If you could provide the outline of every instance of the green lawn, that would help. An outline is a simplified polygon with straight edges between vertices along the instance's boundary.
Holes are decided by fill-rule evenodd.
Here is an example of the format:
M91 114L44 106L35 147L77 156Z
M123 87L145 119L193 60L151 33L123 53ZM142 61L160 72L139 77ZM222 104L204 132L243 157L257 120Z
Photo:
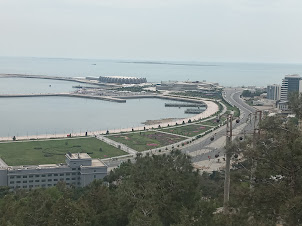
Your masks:
M137 151L143 151L160 147L175 143L183 140L186 139L182 137L169 134L162 133L160 132L151 131L149 132L143 132L113 135L109 135L108 138L109 138L120 143L122 143L133 149Z
M233 117L239 117L240 116L240 112L238 108L236 107L231 106L231 105L224 100L222 102L227 106L227 110L230 111L234 111L234 113Z
M75 139L54 140L38 141L12 142L10 143L0 143L0 157L9 165L32 165L43 164L60 163L65 162L65 154L68 152L76 153L79 152L85 152L89 154L92 158L104 158L117 156L126 154L128 154L95 138L77 138ZM102 148L102 151L99 150Z
M185 136L192 137L196 136L197 135L206 131L207 130L213 128L211 127L198 124L190 124L188 125L183 126L168 128L162 129L162 131L171 133Z
M221 123L221 121L218 123L216 122L216 118L214 119L209 120L202 122L200 122L199 125L213 126L214 127L220 124L219 123Z

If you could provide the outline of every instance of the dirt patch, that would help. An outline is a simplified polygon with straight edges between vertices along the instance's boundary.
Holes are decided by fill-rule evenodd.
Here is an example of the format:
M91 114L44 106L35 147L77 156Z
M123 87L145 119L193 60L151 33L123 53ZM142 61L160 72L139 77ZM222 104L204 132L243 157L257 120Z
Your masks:
M183 118L163 118L165 119L153 120L148 120L142 123L142 124L146 125L150 125L159 124L172 122L180 120L183 120Z

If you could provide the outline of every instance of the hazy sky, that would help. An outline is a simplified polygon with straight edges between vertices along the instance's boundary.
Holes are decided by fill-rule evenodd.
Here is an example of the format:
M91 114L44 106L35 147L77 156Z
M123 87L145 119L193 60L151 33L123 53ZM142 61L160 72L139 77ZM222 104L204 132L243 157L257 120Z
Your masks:
M108 59L167 60L210 61L270 62L301 63L302 55L302 0L297 0L0 0L0 56L32 56L55 57L96 58Z

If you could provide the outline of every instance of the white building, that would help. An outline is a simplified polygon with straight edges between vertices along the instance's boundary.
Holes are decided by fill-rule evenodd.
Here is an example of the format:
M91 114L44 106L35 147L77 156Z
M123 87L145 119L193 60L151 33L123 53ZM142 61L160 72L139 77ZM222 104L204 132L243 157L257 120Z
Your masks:
M267 99L274 100L280 100L280 95L281 89L280 85L279 85L273 84L275 85L268 85L267 88Z
M27 166L9 166L0 158L0 186L7 186L13 189L19 188L20 189L28 189L40 187L52 187L56 185L59 181L64 181L68 185L79 187L83 187L87 185L93 181L104 178L107 174L107 165L99 159L93 159L86 153L69 153L65 155L66 157L66 163L56 164L35 165Z

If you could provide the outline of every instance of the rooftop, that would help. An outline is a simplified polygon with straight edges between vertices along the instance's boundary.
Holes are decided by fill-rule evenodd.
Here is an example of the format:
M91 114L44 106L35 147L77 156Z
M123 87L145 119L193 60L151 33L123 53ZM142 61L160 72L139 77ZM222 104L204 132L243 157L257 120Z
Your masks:
M141 79L137 77L133 77L119 76L99 76L102 77L107 78L111 78L126 79Z
M98 167L105 166L105 165L101 160L97 159L92 159L91 166L81 166L84 167Z
M66 168L68 167L67 164L63 163L59 163L61 164L51 164L35 165L31 165L15 166L7 166L8 170L28 170L33 169L31 170L36 169L43 169L60 168Z
M67 156L66 157L70 159L91 159L91 157L86 153L69 153L65 155Z
M293 74L289 75L285 75L285 78L301 78L300 75L296 74Z

